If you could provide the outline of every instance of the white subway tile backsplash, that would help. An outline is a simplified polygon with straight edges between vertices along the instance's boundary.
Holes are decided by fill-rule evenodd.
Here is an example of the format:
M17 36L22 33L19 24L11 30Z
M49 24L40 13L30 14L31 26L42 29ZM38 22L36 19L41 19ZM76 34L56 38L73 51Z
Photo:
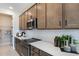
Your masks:
M32 38L32 37L41 39L45 41L52 42L53 44L55 36L68 35L70 35L74 38L72 39L76 39L79 40L79 30L77 29L65 29L61 30L26 30L26 35L28 38Z

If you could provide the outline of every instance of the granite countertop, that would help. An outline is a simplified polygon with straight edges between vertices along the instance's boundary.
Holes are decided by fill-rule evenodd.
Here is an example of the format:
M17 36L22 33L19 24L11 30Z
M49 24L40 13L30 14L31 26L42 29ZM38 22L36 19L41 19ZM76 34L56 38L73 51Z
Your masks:
M79 56L79 54L69 53L65 52L61 52L60 48L56 47L51 43L43 41L40 41L31 43L30 44L35 47L48 53L51 55L58 56Z

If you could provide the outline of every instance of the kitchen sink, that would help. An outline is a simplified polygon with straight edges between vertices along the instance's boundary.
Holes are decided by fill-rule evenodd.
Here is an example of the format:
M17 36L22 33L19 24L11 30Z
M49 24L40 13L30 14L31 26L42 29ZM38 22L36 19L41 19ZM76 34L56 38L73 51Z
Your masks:
M29 39L24 39L23 42L27 44L34 42L41 41L41 39L33 38Z

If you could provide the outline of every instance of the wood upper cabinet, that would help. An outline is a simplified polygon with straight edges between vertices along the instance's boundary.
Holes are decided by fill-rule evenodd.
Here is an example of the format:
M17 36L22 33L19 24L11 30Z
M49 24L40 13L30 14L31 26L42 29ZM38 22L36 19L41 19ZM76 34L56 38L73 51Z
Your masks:
M36 3L31 9L32 17L35 18L36 18Z
M38 27L37 25L38 29L45 29L46 21L46 16L45 18L46 14L46 4L44 3L38 3L37 6L37 23Z
M28 10L27 13L27 21L30 19L31 15L30 10Z
M63 4L63 9L64 19L65 17L64 22L64 27L67 28L79 28L79 3L65 3L67 4Z
M62 28L62 4L60 3L47 3L47 28L49 29L58 28Z
M19 17L19 26L20 30L24 30L28 28L25 27L27 26L26 23L27 18L24 16L26 16L25 13L20 16Z
M25 29L27 29L27 23L28 19L27 12L25 12Z
M32 18L36 18L36 5L32 6L28 11L28 19L30 19L32 15Z
M21 19L22 23L21 22L22 25L22 30L26 29L25 28L25 15L23 13L22 17L22 21Z

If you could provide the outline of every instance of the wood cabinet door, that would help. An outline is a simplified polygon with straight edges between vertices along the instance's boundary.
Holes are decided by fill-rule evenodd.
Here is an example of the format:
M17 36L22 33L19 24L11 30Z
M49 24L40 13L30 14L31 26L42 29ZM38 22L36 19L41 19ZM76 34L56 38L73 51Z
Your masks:
M46 14L46 4L44 3L38 3L37 6L37 25L38 29L45 29L46 28L45 24L46 26L46 16L45 18Z
M34 52L30 55L33 56L40 56L40 54Z
M15 48L18 54L21 55L21 48L22 48L20 44L21 41L19 39L15 38Z
M47 3L47 28L49 29L58 28L62 28L62 4L60 3Z
M31 56L40 56L40 50L38 48L31 46Z
M41 50L40 51L40 56L53 56Z
M64 11L63 12L65 20L64 18L64 24L65 26L63 27L68 28L79 28L79 3L66 3L64 4L63 5L63 9Z
M20 52L24 55L22 56L28 56L29 52L28 48L29 49L30 48L23 46L22 47L22 52Z
M25 28L25 15L23 13L22 18L22 30L26 29Z
M22 16L19 16L19 28L21 31L22 27Z
M32 6L28 11L28 21L30 18L31 20L31 15L33 19L34 18L36 18L36 5Z
M31 9L32 17L35 18L36 18L36 5L34 5Z
M27 16L27 12L25 12L25 24L24 22L25 26L25 31L27 28L27 23L28 19Z
M32 14L30 8L27 12L27 21L31 19Z

